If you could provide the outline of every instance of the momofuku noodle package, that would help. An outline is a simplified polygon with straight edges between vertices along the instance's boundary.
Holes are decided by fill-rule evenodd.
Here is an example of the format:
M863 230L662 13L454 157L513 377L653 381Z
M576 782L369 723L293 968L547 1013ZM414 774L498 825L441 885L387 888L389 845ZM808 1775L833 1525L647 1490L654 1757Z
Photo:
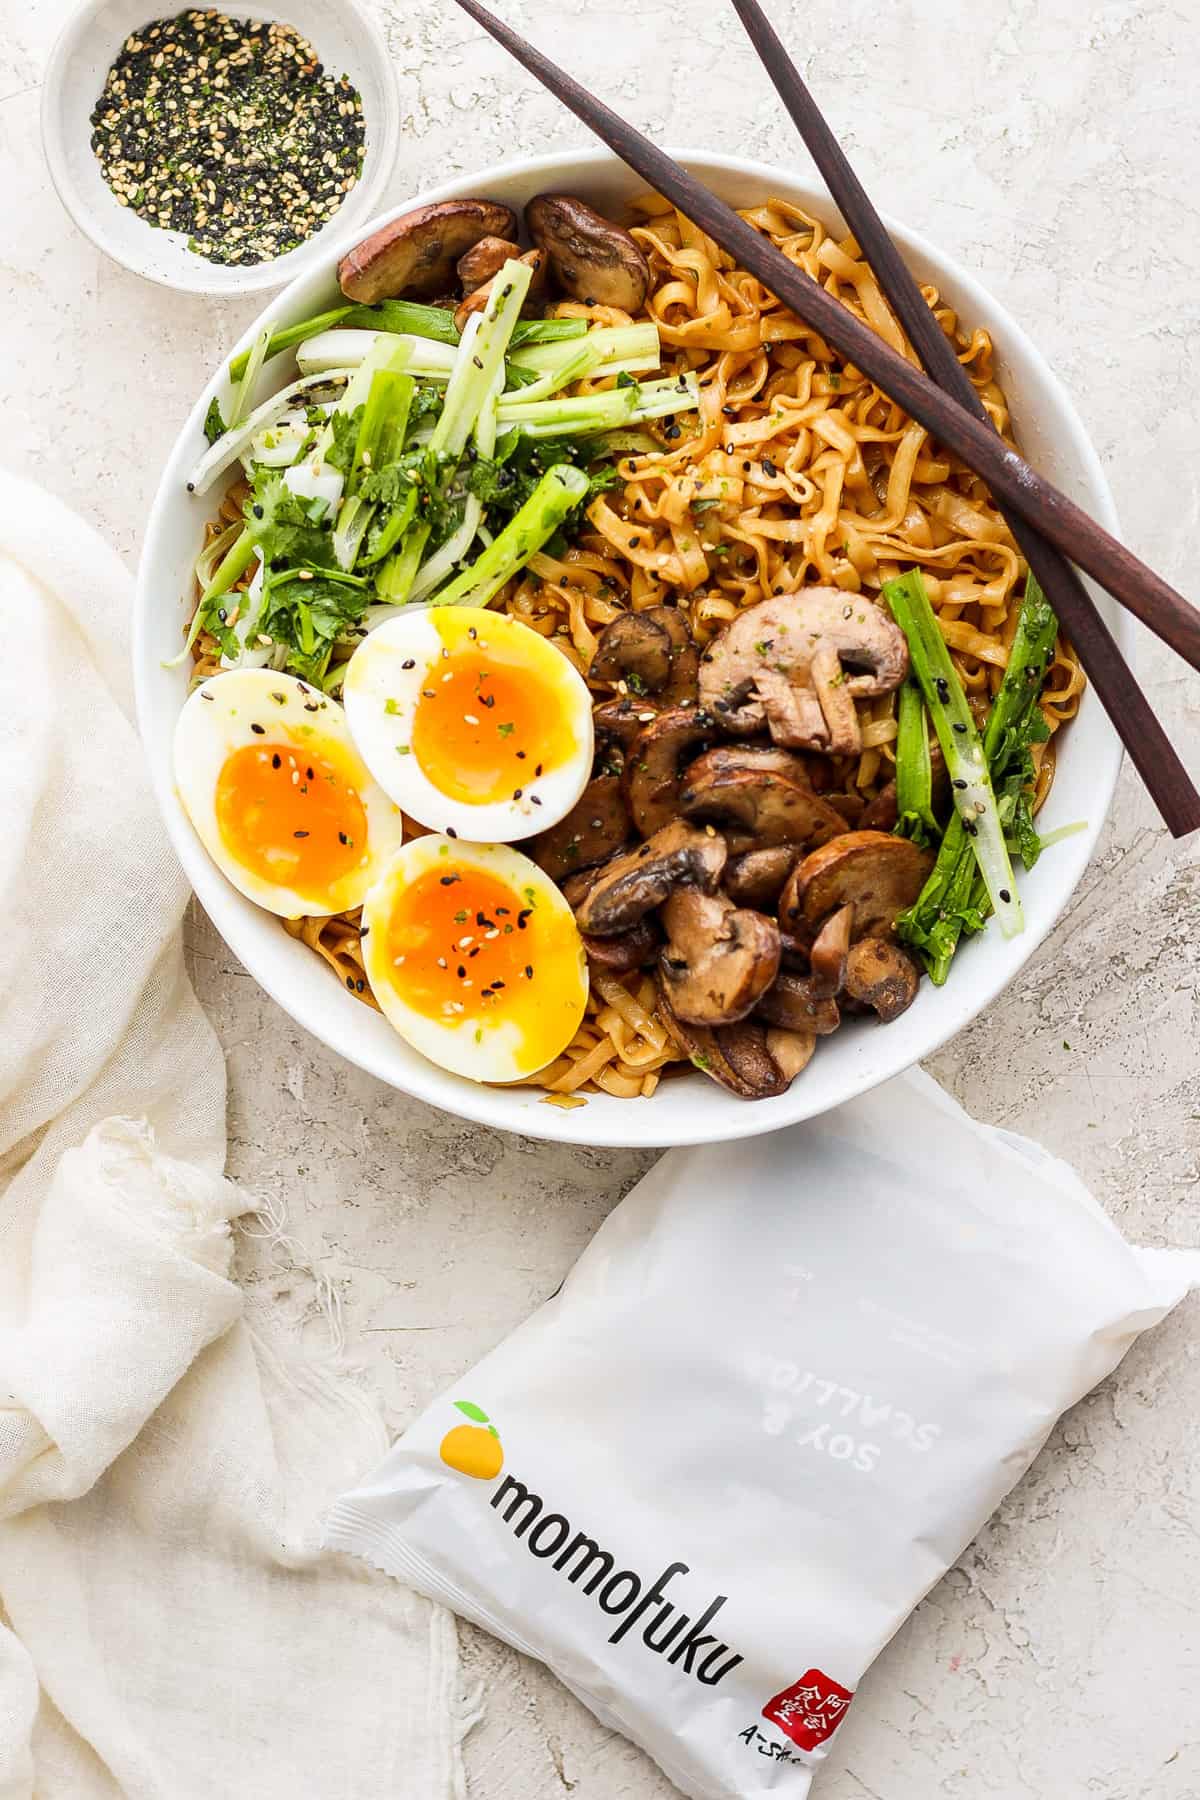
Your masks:
M1135 1338L1200 1282L1200 1255L1130 1248L1071 1172L1026 1142L974 1124L925 1077L911 1074L816 1120L755 1141L667 1154L607 1219L560 1291L430 1407L327 1521L326 1544L355 1553L547 1664L600 1719L642 1745L687 1796L803 1798L870 1662L1025 1471L1061 1413L1113 1369Z

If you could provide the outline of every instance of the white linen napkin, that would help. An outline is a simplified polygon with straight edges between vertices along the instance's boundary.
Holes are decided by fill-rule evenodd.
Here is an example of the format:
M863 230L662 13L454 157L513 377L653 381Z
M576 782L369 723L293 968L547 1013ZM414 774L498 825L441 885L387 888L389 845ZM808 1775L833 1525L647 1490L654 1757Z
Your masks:
M224 1179L224 1074L219 1048L184 975L178 927L188 892L154 808L131 713L127 667L130 580L115 554L55 499L0 471L0 608L7 644L0 666L0 1540L0 1800L214 1800L224 1795L448 1800L463 1793L455 1636L449 1614L318 1549L319 1517L329 1500L387 1447L377 1410L352 1383L251 1322L231 1272L234 1221L254 1204Z

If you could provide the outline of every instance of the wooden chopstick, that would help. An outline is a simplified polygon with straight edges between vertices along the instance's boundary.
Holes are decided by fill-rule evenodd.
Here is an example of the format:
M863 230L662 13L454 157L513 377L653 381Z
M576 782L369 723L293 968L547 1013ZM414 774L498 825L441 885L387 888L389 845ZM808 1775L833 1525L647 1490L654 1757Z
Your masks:
M731 0L763 64L842 215L931 379L984 423L990 423L984 405L830 127L757 0ZM1168 736L1074 569L1042 535L1010 506L1000 506L1014 538L1070 637L1088 676L1171 833L1179 838L1200 827L1200 798Z
M998 500L1005 500L1196 669L1200 669L1200 612L1000 439L887 344L671 158L475 0L454 0L651 186L668 198L845 358L865 373L890 398L986 481Z

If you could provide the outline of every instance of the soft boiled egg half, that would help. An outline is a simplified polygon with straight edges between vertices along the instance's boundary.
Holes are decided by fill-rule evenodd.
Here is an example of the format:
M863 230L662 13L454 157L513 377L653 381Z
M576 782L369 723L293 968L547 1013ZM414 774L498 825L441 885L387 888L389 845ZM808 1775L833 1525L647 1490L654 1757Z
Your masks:
M503 1083L525 1080L552 1062L571 1040L583 1016L588 990L586 958L570 905L535 863L505 844L470 844L434 834L414 838L396 853L363 905L363 956L373 994L392 1027L419 1052L441 1066L477 1081Z
M583 678L555 645L516 619L481 608L433 607L387 620L362 642L348 664L342 695L354 739L374 779L413 819L455 838L502 844L531 837L561 819L576 804L590 776L593 754L592 702Z
M227 671L204 682L191 693L178 719L174 742L175 782L184 809L210 856L239 891L260 906L285 918L335 914L358 906L403 838L401 811L372 779L353 743L342 708L323 693L289 675L264 669Z

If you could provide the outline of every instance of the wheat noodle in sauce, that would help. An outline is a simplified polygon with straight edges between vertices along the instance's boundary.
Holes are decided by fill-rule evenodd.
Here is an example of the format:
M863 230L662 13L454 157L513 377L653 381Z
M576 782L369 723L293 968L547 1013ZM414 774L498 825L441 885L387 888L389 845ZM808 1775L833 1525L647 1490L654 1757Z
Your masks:
M917 565L968 699L981 722L1003 677L1027 568L986 486L680 213L655 195L635 202L631 230L650 264L652 278L643 315L658 326L666 375L693 371L702 387L700 413L655 422L657 448L623 458L618 486L594 498L571 547L559 556L539 552L493 603L552 640L586 676L602 628L623 611L676 604L702 647L746 606L811 585L833 586L877 601L883 583ZM561 1105L593 1090L628 1099L652 1094L665 1073L687 1064L656 1009L654 977L644 971L623 977L593 967L586 1015L570 1046L533 1081ZM772 243L911 361L913 353L852 237L834 238L820 220L787 201L773 199L742 213ZM833 759L834 786L854 804L870 802L893 777L898 695L893 693L858 703L863 749L856 756ZM1036 811L1053 781L1056 732L1077 710L1085 678L1070 645L1060 634L1039 700L1050 739L1034 746ZM933 286L922 290L1001 436L1012 441L1007 401L995 377L990 336L965 327ZM286 929L324 957L346 987L369 1005L356 913L287 922ZM562 301L550 312L611 326L633 322L617 309ZM242 518L245 490L234 484L209 535ZM218 671L216 645L202 634L196 648L198 677ZM576 384L578 393L613 384L611 379Z

